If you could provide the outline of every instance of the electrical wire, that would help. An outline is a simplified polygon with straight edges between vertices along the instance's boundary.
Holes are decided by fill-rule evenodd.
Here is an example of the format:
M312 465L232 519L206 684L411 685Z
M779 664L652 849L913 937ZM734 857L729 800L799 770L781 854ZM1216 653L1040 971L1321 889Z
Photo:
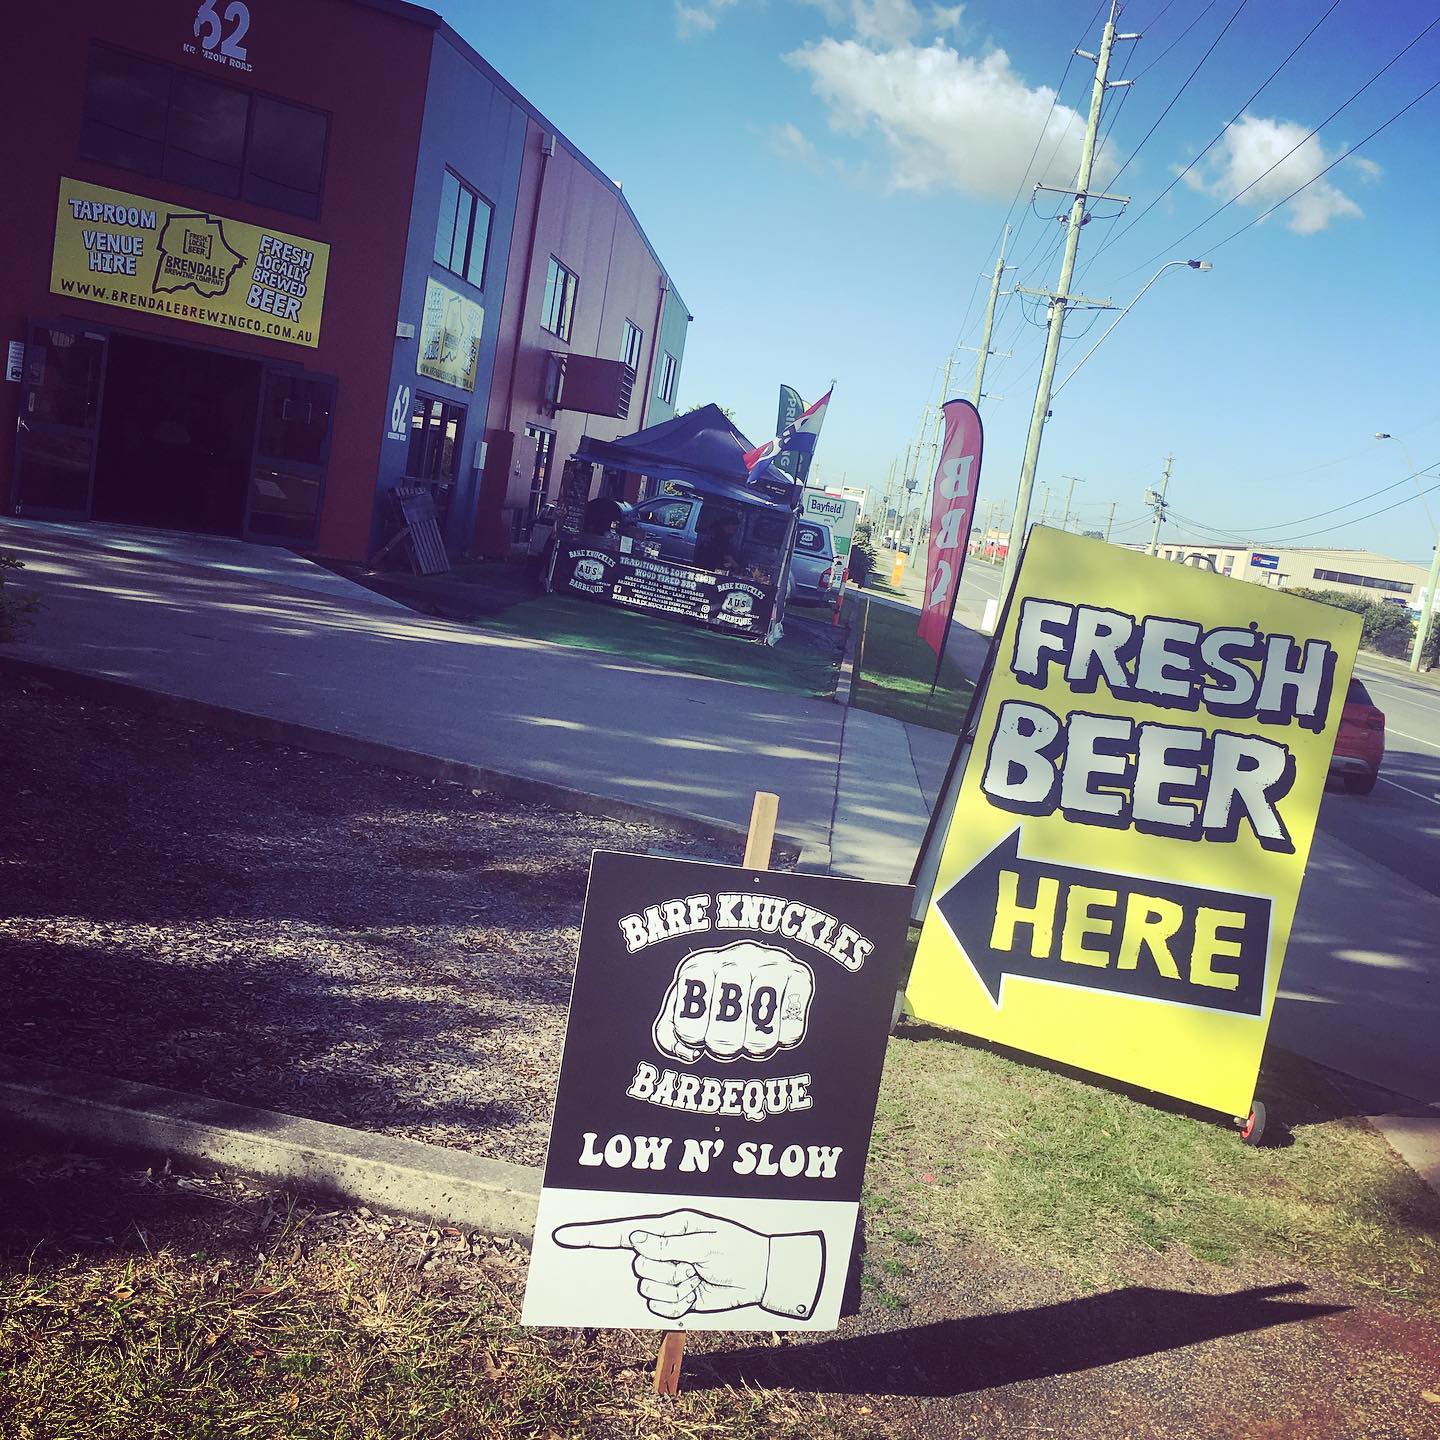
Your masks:
M1183 41L1190 32L1216 4L1218 0L1209 0L1202 11L1196 15L1175 40L1168 46L1136 76L1137 81L1163 61L1166 56L1178 45Z
M1203 252L1206 256L1212 254L1250 228L1262 222L1278 209L1287 204L1312 184L1319 180L1337 165L1354 155L1366 144L1440 87L1440 80L1437 80L1358 142L1346 150L1316 175L1299 186L1288 195Z
M1249 0L1240 0L1223 27L1138 144L1132 149L1128 158L1108 183L1112 185L1116 183L1179 100L1246 6Z
M1118 278L1122 279L1145 269L1157 259L1178 249L1181 244L1207 225L1257 185L1317 134L1368 89L1440 23L1439 14L1433 20L1332 112L1264 171L1178 239L1162 248L1153 255ZM1403 114L1403 109L1392 120ZM1412 105L1425 96L1421 95Z
M1342 0L1332 0L1331 5L1259 86L1242 104L1216 134L1169 183L1165 188L1122 228L1109 234L1092 258L1097 259L1113 244L1126 235L1156 207L1170 192L1204 157L1289 64L1325 21L1338 7Z

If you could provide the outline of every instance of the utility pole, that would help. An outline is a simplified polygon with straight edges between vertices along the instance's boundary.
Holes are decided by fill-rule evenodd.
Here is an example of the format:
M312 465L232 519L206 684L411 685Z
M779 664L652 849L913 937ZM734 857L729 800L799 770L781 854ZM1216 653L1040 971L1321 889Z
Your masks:
M1075 483L1086 483L1080 477L1070 476L1061 476L1069 481L1069 485L1067 489L1064 519L1061 528L1068 531L1070 527L1071 505Z
M1110 543L1117 501L1110 502L1108 515L1104 538L1105 543Z
M1047 418L1066 309L1073 306L1104 304L1070 293L1081 229L1088 218L1087 202L1094 197L1127 204L1128 197L1095 194L1092 198L1090 189L1102 103L1107 90L1131 83L1127 81L1107 81L1113 47L1117 40L1138 40L1139 34L1117 35L1115 25L1120 0L1112 0L1098 55L1077 51L1082 58L1094 60L1096 69L1081 157L1073 193L1060 274L1055 292L1032 292L1017 286L1021 294L1034 294L1049 300L1047 337L1021 471L1000 594L1002 604L1011 588L1025 537L1031 497L1045 422ZM1054 189L1041 185L1037 189Z
M983 383L988 357L992 353L990 347L993 331L995 313L1001 278L1005 270L1004 256L1011 228L1005 225L1000 251L991 280L991 286L976 366L971 398L974 405L978 408L983 395Z
M1174 457L1167 454L1161 485L1158 493L1153 490L1147 491L1146 502L1152 506L1155 517L1151 540L1148 553L1152 556L1156 556L1158 552L1160 529L1166 518L1166 496Z
M1435 551L1428 577L1426 594L1408 667L1414 672L1420 672L1428 636L1435 621L1437 594L1440 589L1440 531L1436 531Z
M1050 494L1050 486L1049 482L1041 482L1042 498L1042 502L1040 516L1038 523L1043 525L1047 519Z

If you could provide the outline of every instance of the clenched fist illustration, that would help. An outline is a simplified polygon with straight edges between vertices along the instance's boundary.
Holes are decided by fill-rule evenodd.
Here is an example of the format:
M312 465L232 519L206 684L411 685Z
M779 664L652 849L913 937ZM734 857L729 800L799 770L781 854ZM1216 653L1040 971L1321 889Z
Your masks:
M751 942L738 942L723 949L695 952L679 963L651 1031L659 1051L688 1064L704 1054L726 1062L742 1055L758 1061L798 1044L804 1039L815 979L809 966L777 948Z

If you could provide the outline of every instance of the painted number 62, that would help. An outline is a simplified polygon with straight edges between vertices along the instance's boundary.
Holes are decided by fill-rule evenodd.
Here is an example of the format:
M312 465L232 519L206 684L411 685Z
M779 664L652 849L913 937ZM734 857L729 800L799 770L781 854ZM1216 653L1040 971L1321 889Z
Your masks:
M247 33L251 22L248 7L242 0L231 0L224 10L223 21L234 26L228 35L224 34L222 20L215 7L217 0L203 0L196 13L193 29L193 33L206 51L213 51L218 45L221 55L240 61L246 61L248 54L247 48L240 43Z

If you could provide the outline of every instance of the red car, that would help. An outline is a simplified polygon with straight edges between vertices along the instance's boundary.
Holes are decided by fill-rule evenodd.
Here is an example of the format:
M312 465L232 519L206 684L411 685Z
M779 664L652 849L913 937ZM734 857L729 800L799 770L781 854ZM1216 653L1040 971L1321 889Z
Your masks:
M1360 679L1351 678L1330 765L1330 774L1340 778L1348 793L1369 794L1374 789L1384 754L1385 742L1385 716L1374 704Z

